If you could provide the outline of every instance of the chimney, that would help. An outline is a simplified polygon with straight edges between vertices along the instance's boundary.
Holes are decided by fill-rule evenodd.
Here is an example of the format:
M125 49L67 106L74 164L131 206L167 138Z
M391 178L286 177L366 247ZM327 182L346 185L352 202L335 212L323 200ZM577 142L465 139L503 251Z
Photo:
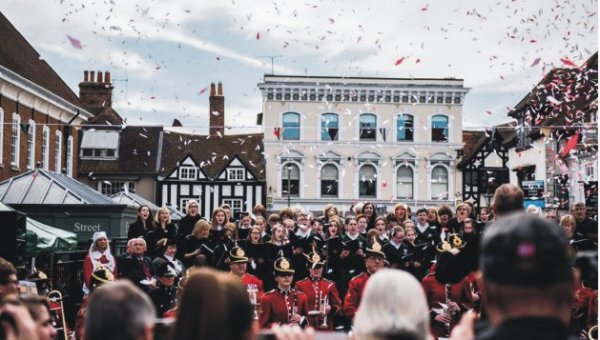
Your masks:
M79 90L80 88L79 96L90 112L97 115L106 109L112 106L112 95L113 87L111 81L110 73L108 72L97 71L97 72L89 70L90 71L84 71L84 81L79 83Z
M209 99L209 125L210 123L209 132L210 137L222 137L224 134L224 100L222 83L219 81L216 93L215 92L215 84L211 82L211 93Z

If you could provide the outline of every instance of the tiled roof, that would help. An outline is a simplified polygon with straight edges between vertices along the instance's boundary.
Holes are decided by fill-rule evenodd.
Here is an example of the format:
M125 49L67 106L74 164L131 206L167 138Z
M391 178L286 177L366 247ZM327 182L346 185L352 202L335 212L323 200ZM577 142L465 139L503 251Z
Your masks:
M208 177L213 178L217 177L236 156L240 159L254 176L259 180L265 180L265 167L263 153L264 149L263 142L263 134L225 135L221 137L211 137L204 135L185 134L171 131L165 131L164 138L162 156L162 161L158 175L161 176L166 176L174 170L178 163L190 155Z
M74 92L67 86L59 75L40 56L28 42L8 20L0 11L0 53L0 64L15 73L40 86L78 107L85 108L85 106Z
M114 160L102 160L80 159L79 164L79 176L96 177L107 175L121 175L125 176L156 175L160 156L163 128L160 126L147 127L139 126L126 126L120 133L118 159Z
M125 123L124 122L123 118L111 107L105 109L101 112L95 115L95 117L88 120L84 125L100 125L119 126Z
M462 138L463 136L463 155L461 161L457 165L459 168L470 159L473 155L478 149L481 144L485 142L488 138L485 131L463 131Z
M41 169L29 171L6 180L0 183L0 201L7 204L83 204L114 205L116 203L106 196L94 190L88 186L65 175Z

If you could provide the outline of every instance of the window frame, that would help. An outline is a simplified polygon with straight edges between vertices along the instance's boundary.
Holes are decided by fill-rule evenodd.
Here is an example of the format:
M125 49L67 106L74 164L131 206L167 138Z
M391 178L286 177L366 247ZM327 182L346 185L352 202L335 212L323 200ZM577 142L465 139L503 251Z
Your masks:
M339 173L340 173L339 169L335 164L331 163L326 163L321 167L320 172L320 190L319 190L321 198L339 198L340 191L339 180ZM336 180L327 180L327 183L324 183L323 174L324 168L331 167L335 169L336 175ZM328 193L324 193L324 189L330 185L335 189L335 193ZM329 190L331 192L334 190Z
M399 142L414 142L415 138L415 132L416 130L414 124L414 115L407 113L401 113L403 114L398 114L396 117L396 141ZM403 130L405 135L406 135L409 130L409 129L405 128L409 120L412 125L410 128L411 137L409 140L408 138L400 139L400 133L399 123L400 119L405 117L407 117L410 119L405 120L402 129Z
M300 197L301 178L301 174L300 167L297 163L288 161L282 164L281 171L281 191L282 197ZM298 179L290 179L290 187L295 190L289 190L292 192L290 193L287 192L287 170L288 166L296 167L298 175L297 175ZM290 174L293 174L293 169ZM294 185L295 182L295 187Z
M396 198L399 199L415 199L415 171L413 167L407 164L400 164L396 169ZM410 197L401 196L399 190L400 192L400 178L399 173L401 169L401 168L405 168L409 170L411 174L410 191Z
M55 132L55 153L54 151L55 157L55 172L60 173L62 172L62 137L63 137L62 133L58 128Z
M431 169L430 177L431 189L430 195L430 199L435 200L448 200L450 197L450 169L446 166L443 164L434 164ZM446 175L446 180L445 185L446 189L445 191L446 195L444 196L438 196L434 195L434 185L437 185L441 183L438 183L434 182L434 171L438 168L440 168L444 170Z
M289 111L282 114L282 123L281 125L283 129L283 131L281 135L281 139L284 140L301 140L300 132L301 126L301 117L300 113ZM293 116L297 117L297 126L287 126L285 125L290 123L286 123L286 117L288 116ZM297 136L292 136L286 135L286 131L295 131L293 130L297 130Z
M197 167L189 165L183 165L179 167L178 179L183 180L196 180L198 177L198 171Z
M378 190L377 191L378 177L378 173L377 166L369 162L369 163L362 164L358 170L358 197L361 198L377 198ZM369 189L375 190L373 194L363 194L362 191L363 189L361 184L363 183L362 176L363 178L362 172L366 167L371 167L374 171L374 185L370 188L366 188ZM365 183L369 181L364 181Z
M237 168L228 168L227 171L227 180L230 181L243 181L246 179L245 176L245 169L241 167Z
M450 121L449 116L442 114L436 114L431 116L430 123L431 137L430 139L432 143L449 143L450 139ZM435 128L434 125L436 117L443 117L445 120L446 125L444 129L446 133L445 134L445 140L443 139L438 140L434 140L434 130L440 128ZM444 135L443 131L442 130L442 135Z
M36 133L36 128L35 121L30 119L28 122L27 138L26 159L26 165L27 169L31 170L35 169L36 165L35 163L36 141L35 135Z
M42 168L46 170L50 169L49 168L50 145L50 130L48 126L49 125L44 125L42 129L42 147L41 151L42 155Z
M21 116L16 112L12 114L11 133L11 154L10 163L12 167L19 168L20 162L20 134L21 130L20 128L21 120Z
M361 141L376 142L377 140L377 115L376 115L372 113L364 113L359 116L359 122L358 126L359 130L359 141ZM374 127L372 128L363 127L363 118L367 118L368 117L372 117L374 120ZM366 130L372 130L372 137L362 137ZM369 123L373 123L371 122L366 122Z
M321 141L335 141L339 140L339 135L340 131L339 126L339 115L331 112L321 114L320 121ZM337 132L334 139L331 138L328 132L327 128L332 128L337 129ZM331 116L335 120L329 121L324 118ZM333 127L327 125L332 122L336 125Z

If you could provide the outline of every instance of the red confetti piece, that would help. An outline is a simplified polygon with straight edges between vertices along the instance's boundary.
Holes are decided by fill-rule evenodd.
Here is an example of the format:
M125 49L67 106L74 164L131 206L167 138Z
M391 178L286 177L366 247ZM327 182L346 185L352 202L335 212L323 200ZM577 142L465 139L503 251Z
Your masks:
M201 95L207 91L208 87L204 87L206 88L201 89L198 94L199 95Z
M536 58L533 62L531 66L532 67L533 67L539 64L541 60L541 58Z
M150 99L154 100L156 97L155 96L151 96Z
M533 39L528 42L532 43L536 43L537 41Z
M78 49L82 49L83 47L80 41L80 40L77 39L68 35L67 36L67 37L70 43L73 47Z
M260 40L260 34L258 31L256 34L256 40Z
M422 61L418 58L415 62L415 63L419 63Z
M561 58L560 61L564 64L571 67L577 67L577 65L575 64L567 58Z
M404 61L405 57L403 57L401 58L397 60L396 59L395 66L401 65L400 64Z
M568 155L569 153L577 144L579 142L580 132L577 132L577 133L569 138L560 154L560 157L564 157Z
M421 11L427 11L428 9L428 4L426 4L426 6L421 8Z
M386 188L388 183L386 182L388 181L382 180L381 184L383 188Z
M487 113L485 114L492 115L492 112L489 110L484 111Z

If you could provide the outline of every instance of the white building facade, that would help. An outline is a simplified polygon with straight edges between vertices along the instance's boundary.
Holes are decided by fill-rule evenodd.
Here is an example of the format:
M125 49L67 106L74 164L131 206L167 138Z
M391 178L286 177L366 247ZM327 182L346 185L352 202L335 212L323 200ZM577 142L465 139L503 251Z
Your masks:
M263 83L258 84L263 96L263 118L268 208L278 210L289 205L298 205L309 211L321 211L326 204L332 203L344 210L361 201L373 202L379 209L390 211L396 203L403 202L414 208L444 204L454 205L462 184L462 176L456 172L457 150L462 149L462 110L464 98L468 90L461 79L411 79L318 77L265 75Z

